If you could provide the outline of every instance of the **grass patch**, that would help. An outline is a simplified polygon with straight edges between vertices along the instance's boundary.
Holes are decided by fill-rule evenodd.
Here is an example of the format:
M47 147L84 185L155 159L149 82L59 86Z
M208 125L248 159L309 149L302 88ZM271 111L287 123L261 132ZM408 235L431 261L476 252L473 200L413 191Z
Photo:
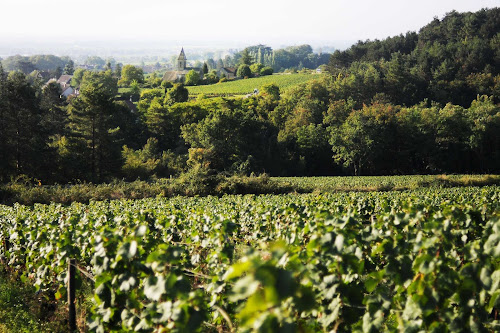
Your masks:
M22 332L31 333L68 333L68 313L67 304L64 299L55 300L56 287L36 291L33 281L29 279L22 281L20 277L20 272L11 269L4 263L0 263L0 333L18 333ZM79 332L87 332L87 316L93 304L93 283L76 273L79 284L76 295L76 311L77 327Z
M17 274L8 275L6 271L2 266L0 274L0 333L39 332L55 333L60 332L67 332L64 308L54 300L54 296L49 292L36 292L34 287L23 283L17 278Z

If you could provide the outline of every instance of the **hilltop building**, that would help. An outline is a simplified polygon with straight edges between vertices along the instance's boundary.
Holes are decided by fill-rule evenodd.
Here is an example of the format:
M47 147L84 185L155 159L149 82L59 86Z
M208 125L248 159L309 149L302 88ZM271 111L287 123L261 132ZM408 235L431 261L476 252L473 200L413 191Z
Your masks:
M235 79L237 75L237 68L227 67L222 67L221 69L220 67L219 74L220 76L224 75L227 79Z
M177 60L177 65L176 70L168 71L164 74L163 79L164 81L175 82L185 82L185 77L188 72L192 70L199 72L201 78L203 78L203 72L202 68L187 67L187 59L183 49L183 47Z
M79 91L71 86L72 75L61 75L57 80L53 78L47 81L47 83L43 86L46 86L51 83L53 82L59 84L61 89L61 98L63 95L66 99L67 98L71 95L78 96L79 92Z
M59 79L56 82L60 85L62 93L62 95L66 98L69 96L73 94L77 94L77 91L72 87L70 86L73 75L61 75Z

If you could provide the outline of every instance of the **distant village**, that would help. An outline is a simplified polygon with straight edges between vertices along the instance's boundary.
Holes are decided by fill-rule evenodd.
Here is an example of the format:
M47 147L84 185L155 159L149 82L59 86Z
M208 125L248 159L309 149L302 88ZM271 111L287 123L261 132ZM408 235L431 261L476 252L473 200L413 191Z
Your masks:
M177 83L184 83L189 72L194 71L203 79L207 69L199 66L201 62L197 61L193 64L196 66L190 66L184 48L182 48L173 65L162 65L158 63L151 65L147 65L135 66L141 69L144 74L153 73L160 73L162 81ZM61 91L61 96L67 97L79 95L78 87L71 82L73 77L71 73L75 70L73 61L69 60L71 64L72 70L68 72L65 67L64 74L57 76L53 75L58 71L40 70L34 69L32 75L45 82L45 85L54 82L60 85ZM204 63L205 68L209 63L209 68L212 75L229 80L238 79L238 63L234 66L224 66L224 63L228 63L227 59L223 62L221 58L216 62L211 59ZM261 50L261 44L251 55L258 63L274 64L274 52ZM90 61L84 64L80 64L76 67L86 70L102 70L106 68L112 69L112 65L109 61L104 68L99 62ZM27 61L19 61L20 70L24 72L29 72L35 67ZM324 65L320 65L312 72L319 74L323 72ZM116 63L114 67L121 66L121 64ZM312 48L307 51L312 53ZM63 71L59 69L59 73L63 73ZM100 58L100 62L104 61ZM299 64L301 68L303 64ZM257 72L256 76L260 76Z
M183 47L177 60L177 65L175 69L167 71L164 75L163 78L164 81L175 82L184 82L185 78L189 71L193 70L199 73L202 78L204 74L202 68L196 67L187 67L187 58L184 51ZM226 77L228 79L235 79L236 75L237 68L231 67L221 67L218 71L218 75Z

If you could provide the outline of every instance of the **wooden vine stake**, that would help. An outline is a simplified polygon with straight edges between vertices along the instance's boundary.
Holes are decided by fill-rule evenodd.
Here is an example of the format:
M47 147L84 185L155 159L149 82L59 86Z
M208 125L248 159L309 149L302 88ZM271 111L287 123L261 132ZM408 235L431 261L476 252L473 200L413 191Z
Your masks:
M68 283L67 287L68 301L69 326L70 333L77 330L76 323L76 318L75 295L75 266L76 264L75 259L70 259L68 262Z

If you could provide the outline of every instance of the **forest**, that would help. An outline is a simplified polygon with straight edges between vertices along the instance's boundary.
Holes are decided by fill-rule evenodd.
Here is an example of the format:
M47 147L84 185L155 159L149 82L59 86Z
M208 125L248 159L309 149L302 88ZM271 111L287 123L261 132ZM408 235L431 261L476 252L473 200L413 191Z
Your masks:
M443 19L436 19L418 31L381 40L359 42L347 50L333 52L328 63L328 73L282 93L274 83L260 87L258 95L246 98L190 96L183 84L141 87L138 102L133 104L118 93L119 82L124 80L122 69L94 71L78 69L78 97L62 98L59 84L52 82L47 84L39 77L0 68L0 182L8 182L22 176L44 184L85 181L104 182L118 178L130 180L174 176L191 171L248 175L266 173L272 176L431 174L444 173L499 173L500 167L500 9L496 8L472 13L449 12ZM263 59L267 57L262 47L245 51Z

